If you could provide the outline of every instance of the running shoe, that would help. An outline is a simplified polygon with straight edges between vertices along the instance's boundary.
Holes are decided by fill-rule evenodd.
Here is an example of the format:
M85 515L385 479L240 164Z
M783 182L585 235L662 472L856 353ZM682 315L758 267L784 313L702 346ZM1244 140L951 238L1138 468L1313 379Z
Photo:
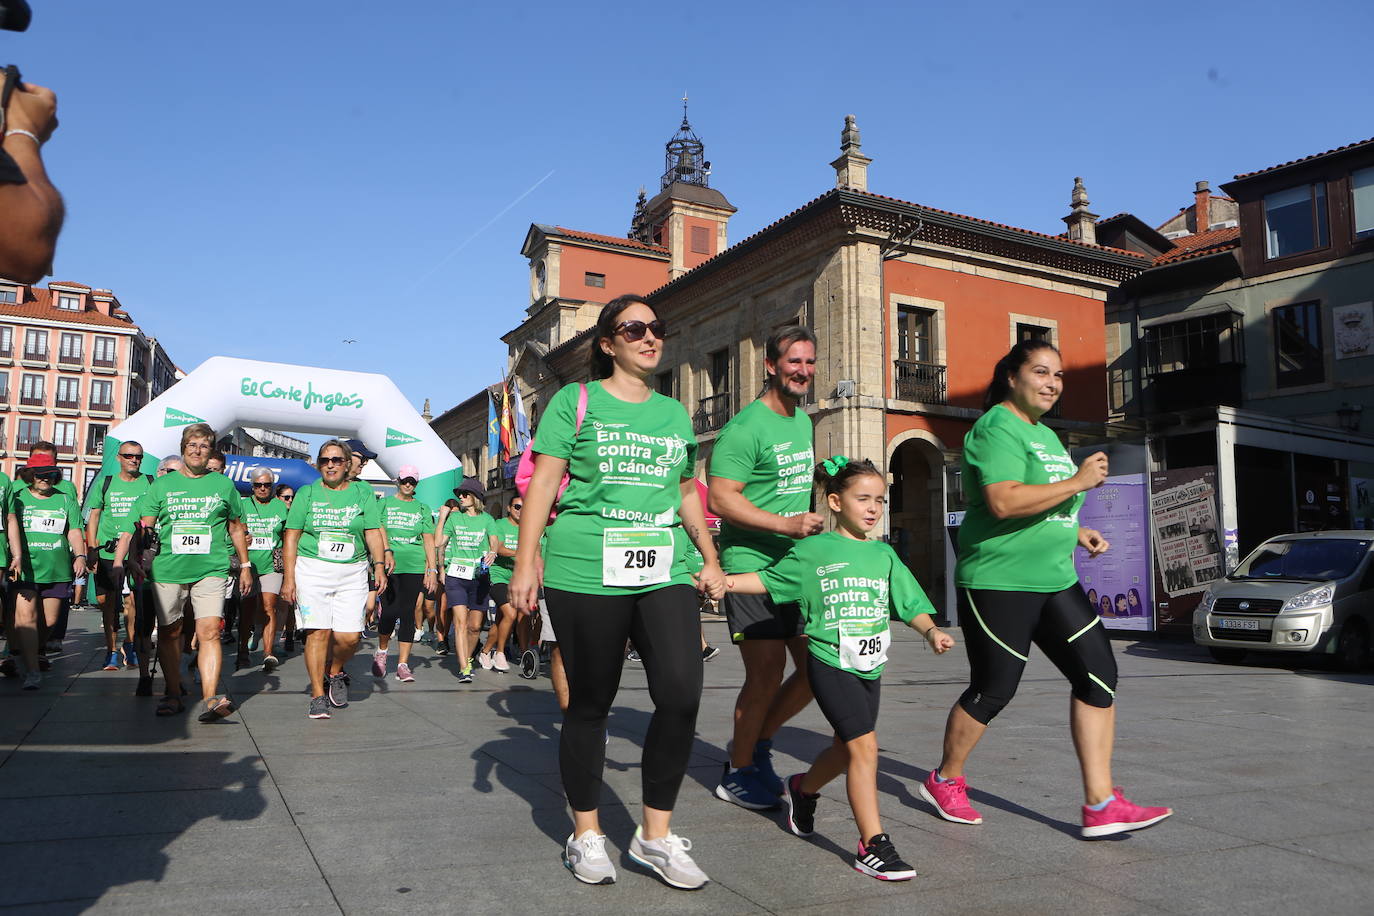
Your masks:
M126 641L122 645L125 666L129 668L135 668L139 666L139 657L134 643L130 641Z
M39 667L39 672L46 672L51 670L52 664L51 660L44 655L40 655L38 659Z
M270 654L264 657L262 665L263 672L269 674L276 670L280 663L279 659L275 656Z
M398 681L406 683L410 683L415 680L409 665L403 662L398 664L396 675Z
M939 816L951 822L974 825L982 824L982 816L968 804L966 780L961 776L943 781L937 781L937 770L932 770L919 788L920 795L933 806Z
M119 651L112 651L109 655L106 663L102 670L109 671L117 671L121 669L123 660Z
M491 670L494 665L492 653L484 652L479 651L476 656L476 660L483 670Z
M348 705L348 686L345 674L341 673L328 677L326 684L326 690L329 704L337 708L342 708Z
M563 863L577 879L587 884L600 885L613 884L617 878L614 866L605 850L606 837L589 829L579 837L569 836L565 844Z
M636 663L642 663L642 658L636 649L632 649L626 654L625 659L628 661Z
M470 683L473 681L471 665L461 668L458 677L458 683Z
M801 790L802 774L796 774L787 779L786 794L782 797L787 811L788 826L797 837L808 837L814 833L814 816L819 793L808 795Z
M21 689L27 691L36 691L40 686L42 678L38 671L30 671L24 676Z
M446 640L436 640L435 645L435 651L436 655L449 655L449 650L448 645Z
M52 638L54 639L49 639L45 645L45 651L49 653L60 653L62 649L62 639Z
M373 658L371 668L372 675L376 677L385 678L387 671L387 660L388 654L386 651L378 650L373 653Z
M629 857L639 864L651 869L670 885L677 888L689 890L699 889L709 882L709 878L696 864L688 853L693 846L690 840L671 833L657 840L645 840L642 835L642 827L637 827L628 850Z
M1103 810L1097 811L1084 805L1082 836L1086 839L1098 838L1128 831L1146 828L1170 816L1174 812L1168 807L1137 805L1124 797L1120 787L1114 787L1112 798Z
M521 672L521 676L526 679L533 679L537 678L539 670L539 656L533 649L529 649L522 653L520 660Z
M258 647L258 634L255 632L250 635L247 645L247 649L250 651L256 651Z
M760 777L757 767L750 765L736 769L732 772L727 761L724 766L721 780L715 790L715 795L721 799L751 810L775 809L781 805L781 799L769 790Z
M507 658L504 652L497 651L491 657L491 668L498 673L506 673L510 670Z
M913 867L901 859L887 833L874 835L867 843L860 842L853 866L855 870L880 880L891 881L906 881L915 877L916 872Z
M313 719L327 719L331 718L331 714L329 710L329 702L325 694L317 697L313 697L310 702L308 716Z
M708 644L702 650L702 655L703 661L710 661L717 657L721 651L719 648Z
M760 778L768 791L777 796L782 796L784 789L783 781L774 770L772 763L772 739L760 739L756 744L752 757L752 763L757 769Z
M152 696L153 679L150 675L145 677L141 675L138 680L135 695L141 697L148 696Z

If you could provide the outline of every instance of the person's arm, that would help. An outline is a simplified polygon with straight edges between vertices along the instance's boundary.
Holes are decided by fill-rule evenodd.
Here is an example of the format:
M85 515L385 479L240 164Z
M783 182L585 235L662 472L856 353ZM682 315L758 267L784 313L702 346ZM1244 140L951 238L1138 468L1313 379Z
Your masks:
M433 535L434 548L436 552L436 557L442 557L448 538L445 528L448 515L447 508L441 510Z
M1054 483L1030 484L1009 480L988 484L982 488L985 501L991 514L998 519L1025 518L1044 512L1081 493L1101 485L1108 475L1108 460L1105 453L1097 452L1087 458L1072 477Z
M699 590L713 600L720 600L725 592L724 574L721 568L715 545L708 530L695 478L683 478L680 485L681 501L679 512L686 533L703 557L703 566L696 577Z
M739 594L753 594L758 595L767 594L767 590L762 581L761 577L755 572L729 574L725 576L726 591Z
M69 526L67 532L67 538L73 557L73 577L79 577L85 575L87 570L86 542L79 524L75 526Z
M518 610L529 612L537 608L540 582L539 557L539 546L563 476L568 466L568 460L536 452L533 471L525 496L514 570L508 590L509 602Z
M21 82L12 94L5 112L5 134L0 140L3 149L14 161L27 180L21 184L0 184L0 212L6 215L0 223L0 275L29 284L36 283L51 270L57 240L64 218L64 208L61 196L48 177L41 157L41 148L57 126L55 94L48 88Z
M433 534L427 532L422 535L423 546L425 557L425 570L423 580L423 586L426 592L433 593L437 587L437 565Z
M509 557L516 557L517 551L507 546L503 538L493 536L495 539L494 543L495 551L498 556Z
M22 573L22 561L21 556L22 542L16 513L11 512L8 516L7 527L7 537L11 558L8 570L11 580L17 580Z
M388 570L385 558L387 542L383 528L369 528L364 530L370 561L374 574L377 592L384 592L387 586Z
M942 654L952 648L956 644L953 638L936 626L930 614L923 613L913 616L907 624L925 638L936 654Z
M1107 551L1111 545L1097 530L1080 526L1078 530L1078 544L1086 550L1090 557L1096 557Z
M744 482L711 475L709 479L708 496L711 511L725 521L736 527L799 539L819 533L824 529L824 518L820 515L810 511L794 516L786 517L758 508L743 495Z
M98 506L90 509L85 529L85 539L91 552L95 552L98 548L99 544L97 540L99 525L99 519L103 510Z
M488 549L482 559L483 565L490 566L496 556L500 555L502 546L499 536L493 532L488 535Z
M239 576L240 594L247 595L252 591L253 579L253 572L247 549L247 526L240 521L229 521L228 532L236 554L240 563Z
M281 599L289 604L294 603L296 598L295 569L298 551L298 545L302 530L298 528L284 528L282 538L283 564L283 581L280 595Z

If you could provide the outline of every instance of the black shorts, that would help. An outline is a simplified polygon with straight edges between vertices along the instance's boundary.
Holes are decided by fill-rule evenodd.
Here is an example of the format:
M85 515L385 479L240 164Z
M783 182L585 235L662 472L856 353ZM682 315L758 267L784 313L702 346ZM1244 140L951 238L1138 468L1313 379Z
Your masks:
M790 639L804 634L804 623L798 603L776 604L766 595L726 593L722 601L732 641L737 643L745 640L764 639Z
M509 603L508 592L509 594L509 587L508 583L502 583L492 582L489 587L490 597L498 609L502 606Z
M846 742L875 731L880 699L881 678L867 679L825 663L808 653L807 660L807 671L811 689L818 705L837 736Z
M466 607L471 610L483 610L487 607L489 588L488 581L485 577L474 580L445 576L445 590L450 608L461 606Z
M97 587L102 594L112 592L122 596L125 582L115 582L113 561L102 557L97 562L94 579Z

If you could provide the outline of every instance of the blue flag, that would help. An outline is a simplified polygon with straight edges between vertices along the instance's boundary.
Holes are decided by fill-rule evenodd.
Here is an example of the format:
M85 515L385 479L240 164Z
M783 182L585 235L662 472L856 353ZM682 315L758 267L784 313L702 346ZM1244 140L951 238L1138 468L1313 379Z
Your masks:
M531 439L531 433L528 419L518 387L517 379L513 375L510 379L510 386L513 403L515 442L511 453L518 455L524 452L529 446Z
M496 407L494 401L488 391L488 422L487 426L488 438L488 450L490 458L493 462L498 462L501 447L500 440L500 427Z

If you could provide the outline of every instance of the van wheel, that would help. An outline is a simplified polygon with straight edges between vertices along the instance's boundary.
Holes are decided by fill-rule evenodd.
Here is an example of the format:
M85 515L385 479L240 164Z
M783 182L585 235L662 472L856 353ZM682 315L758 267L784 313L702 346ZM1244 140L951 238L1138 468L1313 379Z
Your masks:
M1245 650L1241 649L1225 647L1209 647L1209 653L1215 661L1226 664L1236 664L1241 662L1245 656Z
M1359 671L1368 659L1370 650L1370 638L1368 630L1361 620L1350 620L1343 627L1337 644L1336 661L1341 670L1349 672Z

